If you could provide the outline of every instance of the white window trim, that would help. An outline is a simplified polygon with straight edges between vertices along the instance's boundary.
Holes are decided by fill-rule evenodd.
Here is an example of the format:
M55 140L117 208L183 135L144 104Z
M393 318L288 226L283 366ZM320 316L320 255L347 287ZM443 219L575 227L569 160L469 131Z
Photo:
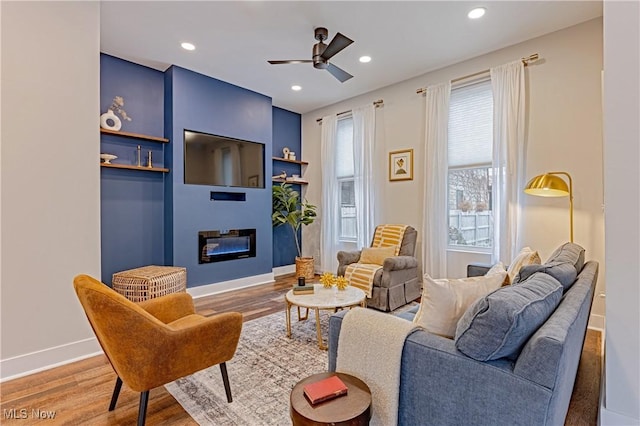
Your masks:
M451 245L447 238L447 252L456 252L470 254L492 254L497 243L494 235L492 238L492 246L490 247L467 246L457 245ZM489 72L488 72L481 75L462 80L452 84L451 91L472 85L490 81L491 77ZM447 188L449 188L449 183L448 179L449 171L456 170L465 170L477 168L492 168L492 163L483 163L481 164L472 164L447 168ZM447 225L449 222L449 200L447 196L447 207L446 211L447 219Z
M356 228L356 236L352 238L342 236L342 217L340 214L340 227L338 233L338 241L342 243L357 243L357 234L358 230ZM356 176L344 176L337 179L339 189L341 183L347 181L354 181ZM342 201L340 197L340 202ZM339 205L342 207L342 204ZM353 207L355 208L355 204Z
M338 219L339 221L338 238L338 243L357 243L357 235L358 231L356 228L356 236L352 238L342 236L342 217L340 213ZM341 182L348 181L355 181L355 175L348 175L346 176L336 177L336 182L338 183L338 187L341 191ZM352 120L353 122L353 117L351 111L338 117L338 122L345 120ZM341 194L338 201L341 203ZM342 204L340 204L339 207L340 208Z

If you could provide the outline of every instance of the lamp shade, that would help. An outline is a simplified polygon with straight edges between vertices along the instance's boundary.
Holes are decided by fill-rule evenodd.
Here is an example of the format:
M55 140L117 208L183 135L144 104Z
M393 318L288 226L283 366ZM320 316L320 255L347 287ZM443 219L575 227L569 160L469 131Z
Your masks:
M536 196L551 197L560 197L569 196L570 234L570 241L573 242L573 198L572 179L569 173L561 171L549 172L535 177L528 182L524 190L525 193ZM566 181L557 175L562 175L567 177L569 184L567 185Z
M562 197L570 195L570 190L566 182L558 176L551 174L544 174L535 177L528 182L524 190L525 193L536 196L553 197Z

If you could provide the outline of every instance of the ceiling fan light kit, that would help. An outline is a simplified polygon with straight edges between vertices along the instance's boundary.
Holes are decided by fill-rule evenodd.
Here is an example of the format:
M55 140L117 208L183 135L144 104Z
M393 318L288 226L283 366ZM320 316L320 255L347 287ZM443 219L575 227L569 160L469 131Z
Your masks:
M328 30L323 27L319 27L314 30L315 39L319 41L313 47L311 60L302 59L296 60L270 60L269 63L274 65L287 64L312 63L315 69L325 69L341 82L343 83L353 77L352 75L333 64L329 63L329 59L354 42L354 41L338 32L327 46L324 42L328 37Z

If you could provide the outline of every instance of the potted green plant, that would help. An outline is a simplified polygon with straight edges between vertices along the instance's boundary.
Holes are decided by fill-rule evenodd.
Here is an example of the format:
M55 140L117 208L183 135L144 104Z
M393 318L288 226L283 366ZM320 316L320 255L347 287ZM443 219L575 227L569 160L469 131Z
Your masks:
M296 277L304 276L307 279L313 279L314 275L314 264L313 257L302 257L300 241L298 237L298 232L302 225L308 225L314 222L317 215L315 206L302 199L299 192L293 189L292 185L285 183L272 186L272 200L273 206L272 221L273 227L276 227L288 224L293 233L298 256L296 258Z

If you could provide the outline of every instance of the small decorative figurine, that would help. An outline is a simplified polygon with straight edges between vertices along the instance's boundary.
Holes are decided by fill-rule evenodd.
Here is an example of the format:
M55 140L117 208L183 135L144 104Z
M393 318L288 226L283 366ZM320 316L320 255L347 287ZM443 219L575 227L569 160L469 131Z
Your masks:
M335 276L328 272L324 272L321 276L319 280L321 284L322 284L324 288L330 288L334 285L335 281Z
M343 276L338 276L335 280L337 289L340 290L346 290L349 284L347 279Z
M120 131L122 124L121 119L115 114L117 113L123 120L130 121L132 120L127 114L125 110L122 108L124 105L124 99L120 96L116 96L113 101L111 105L105 113L100 116L100 126L105 129L115 131Z
M119 96L115 96L111 105L109 109L113 111L121 116L123 120L129 121L133 120L128 116L126 112L123 108L124 104L124 100L123 97Z

